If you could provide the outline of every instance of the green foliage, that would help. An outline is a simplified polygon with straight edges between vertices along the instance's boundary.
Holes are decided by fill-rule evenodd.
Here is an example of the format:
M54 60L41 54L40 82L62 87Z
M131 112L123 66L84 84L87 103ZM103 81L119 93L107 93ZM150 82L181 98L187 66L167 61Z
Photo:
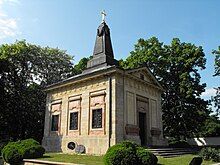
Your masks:
M214 76L220 76L220 47L219 45L218 50L214 50L213 53L215 56L215 65L214 63L215 68L215 72ZM216 95L212 97L212 101L213 101L216 108L216 113L219 114L220 114L220 86L215 88L216 90Z
M25 159L32 158L37 158L42 157L45 152L45 150L38 142L33 139L25 139L27 140L23 140L19 142L16 143L19 143L19 151L23 158L27 158Z
M215 162L219 162L220 160L220 150L218 149L213 148L209 147L207 148L203 148L200 152L200 156L203 157L204 160L211 160Z
M28 43L24 41L18 41L13 44L5 44L0 46L0 94L0 137L14 140L30 138L35 138L39 141L42 141L45 106L46 95L42 90L44 86L59 81L72 75L73 66L72 61L72 57L68 55L65 51L60 50L57 48L42 47Z
M1 141L0 144L0 156L2 152L2 149L6 146L8 142L6 141Z
M28 159L38 158L42 157L45 152L45 150L41 145L37 145L35 146L31 146L26 148L21 151L21 153L23 157L23 158Z
M18 163L22 161L23 159L36 158L42 157L45 152L45 150L38 142L33 139L28 139L24 140L15 142L11 142L9 143L3 148L2 153L3 158L5 162L12 164L14 163Z
M86 69L87 65L87 62L93 57L91 56L88 58L85 57L81 59L78 63L78 64L75 65L73 69L73 74L76 75L82 73L82 71Z
M212 96L211 101L214 102L214 107L217 109L215 111L217 116L218 115L220 114L220 87L216 87L218 88L213 88L216 89L216 95L214 96Z
M137 148L138 146L135 142L127 140L123 141L120 143L120 144L125 147L128 148L129 147L133 148Z
M164 129L164 134L170 137L174 137L177 139L184 139L188 137L194 136L194 134L200 131L199 128L203 125L205 120L208 116L210 112L207 108L208 102L203 100L200 96L205 90L206 84L200 84L200 78L199 70L205 69L206 60L205 55L201 46L198 47L193 44L189 43L180 42L178 38L173 39L170 45L166 45L159 41L155 36L147 40L141 39L140 38L135 46L134 51L131 52L129 56L125 61L119 63L125 69L131 69L143 66L147 66L153 73L159 81L165 90L162 96L162 105Z
M201 165L203 160L202 161L202 157L194 157L190 163L189 165Z
M189 143L186 142L188 141L182 140L174 140L169 142L169 147L176 148L190 148L191 147Z
M138 147L136 153L139 160L139 165L157 165L158 160L156 156L154 154L147 150L141 147Z
M132 142L126 141L121 143L120 143L113 146L109 148L104 157L104 163L107 165L119 165L117 164L126 165L133 165L137 164L144 165L155 165L149 163L153 163L157 164L157 160L156 156L151 153L143 148L142 147L138 147L138 145Z
M135 163L137 160L136 151L134 146L126 146L122 144L117 144L119 145L115 145L109 148L107 152L104 157L104 163L107 165L111 165L126 164L130 165L135 164Z
M214 63L215 67L215 75L213 76L219 76L220 74L220 47L219 45L218 50L215 50L212 52L215 56L215 65Z
M201 129L200 136L207 137L215 137L220 136L220 122L217 115L213 115L211 116L206 120L204 125Z
M18 163L22 161L22 157L20 153L19 152L19 145L15 142L10 142L3 148L2 152L2 156L4 161L10 164L20 164Z

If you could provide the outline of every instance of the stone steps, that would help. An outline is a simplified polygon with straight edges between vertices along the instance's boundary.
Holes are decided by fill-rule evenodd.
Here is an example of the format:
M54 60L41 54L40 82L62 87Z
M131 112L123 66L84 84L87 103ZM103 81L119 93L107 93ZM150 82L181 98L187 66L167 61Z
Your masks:
M178 156L189 154L194 154L198 152L198 150L197 149L187 148L149 148L151 149L147 149L149 150L157 156L161 156L165 158L177 157Z

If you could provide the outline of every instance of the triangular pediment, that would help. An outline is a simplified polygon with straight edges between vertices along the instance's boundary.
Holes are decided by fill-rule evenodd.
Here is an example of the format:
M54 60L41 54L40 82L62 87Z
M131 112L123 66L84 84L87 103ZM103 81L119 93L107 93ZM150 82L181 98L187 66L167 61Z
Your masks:
M128 70L127 69L126 73L130 74L135 77L141 80L146 81L146 82L157 86L162 89L163 89L162 87L156 78L150 70L146 67L142 67L140 68Z

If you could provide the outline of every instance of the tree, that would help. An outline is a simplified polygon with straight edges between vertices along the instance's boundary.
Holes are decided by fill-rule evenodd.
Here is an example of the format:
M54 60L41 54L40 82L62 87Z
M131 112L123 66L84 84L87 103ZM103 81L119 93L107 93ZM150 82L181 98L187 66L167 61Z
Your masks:
M46 95L42 90L44 86L59 81L72 75L73 64L72 63L72 57L68 55L65 51L60 50L57 48L41 47L36 45L30 44L25 41L18 41L12 45L6 44L0 46L0 93L1 91L0 100L0 138L6 138L15 140L19 139L32 138L41 141L43 134L44 116Z
M216 137L220 136L220 120L218 120L218 116L216 115L211 115L211 116L207 118L204 125L201 129L201 131L200 136L205 137Z
M201 93L205 91L206 84L200 84L200 75L198 71L199 70L205 69L205 65L206 61L204 53L202 47L198 47L190 43L181 43L177 37L173 39L170 45L166 45L161 43L157 38L153 37L147 40L139 39L137 44L135 45L135 49L131 52L129 57L122 63L122 67L126 69L139 67L146 64L149 68L157 78L165 90L162 96L162 107L163 115L164 131L165 135L178 139L183 138L194 136L195 133L199 132L199 129L204 122L209 113L207 106L208 102L201 99Z
M78 64L75 65L73 69L73 74L76 75L82 73L82 71L84 71L87 67L87 62L93 57L91 56L87 58L86 57L82 58L78 63Z
M213 53L215 56L215 65L214 63L215 68L215 72L214 76L220 76L220 47L219 45L218 50L214 50ZM219 114L220 114L220 86L216 88L216 94L212 99L213 102L214 100L214 104L216 108L216 113Z
M219 45L218 50L214 50L213 53L215 56L215 65L214 63L215 67L215 72L214 76L220 76L220 47Z

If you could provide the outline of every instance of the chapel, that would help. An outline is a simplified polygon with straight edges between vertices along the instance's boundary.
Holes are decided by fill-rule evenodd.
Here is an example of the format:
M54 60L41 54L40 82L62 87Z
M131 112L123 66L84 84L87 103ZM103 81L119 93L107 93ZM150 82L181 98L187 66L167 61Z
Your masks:
M60 151L65 152L83 152L87 154L92 154L101 155L105 153L109 147L124 140L131 140L143 146L160 146L165 145L163 134L161 104L161 95L163 89L155 77L147 67L143 67L134 69L126 70L120 68L118 62L114 57L110 34L110 30L104 18L97 29L95 45L92 58L88 61L86 70L82 73L46 87L45 90L47 94L46 105L44 133L44 137L42 143L46 150L56 152Z

